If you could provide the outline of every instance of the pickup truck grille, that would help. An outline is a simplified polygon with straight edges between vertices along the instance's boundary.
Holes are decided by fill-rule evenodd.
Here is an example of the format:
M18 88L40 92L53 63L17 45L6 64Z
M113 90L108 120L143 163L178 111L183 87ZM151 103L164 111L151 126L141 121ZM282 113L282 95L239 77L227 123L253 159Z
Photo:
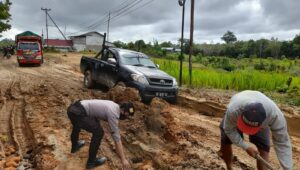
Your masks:
M173 81L169 79L165 79L153 78L149 78L149 83L150 85L159 86L171 86L173 85Z

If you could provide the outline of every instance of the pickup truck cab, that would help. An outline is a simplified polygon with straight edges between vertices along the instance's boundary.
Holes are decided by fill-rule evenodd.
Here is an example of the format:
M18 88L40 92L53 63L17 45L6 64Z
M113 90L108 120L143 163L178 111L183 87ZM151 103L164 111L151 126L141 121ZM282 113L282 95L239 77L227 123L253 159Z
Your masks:
M177 83L175 78L162 71L151 61L149 57L142 53L129 50L122 49L116 48L108 48L103 51L100 59L98 58L93 58L82 56L80 65L81 71L84 75L84 87L90 88L96 83L104 85L110 88L114 86L119 82L124 82L126 86L133 87L138 89L143 102L149 102L154 97L159 97L164 99L170 102L176 102L177 95L178 89Z

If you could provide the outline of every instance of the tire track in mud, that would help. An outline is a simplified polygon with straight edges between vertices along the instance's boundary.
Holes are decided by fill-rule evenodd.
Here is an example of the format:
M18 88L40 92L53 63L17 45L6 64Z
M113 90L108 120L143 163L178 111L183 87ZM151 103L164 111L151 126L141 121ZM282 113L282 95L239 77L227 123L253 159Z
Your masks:
M0 97L5 96L3 102L0 102L0 121L3 114L9 117L2 120L10 119L13 135L18 144L20 149L20 153L25 154L34 146L31 155L31 163L35 163L36 169L79 169L84 169L88 153L88 147L90 140L90 134L83 132L79 137L86 140L86 146L76 154L70 154L70 141L69 136L71 132L71 126L65 112L68 105L75 100L96 98L101 99L107 95L95 90L89 90L82 87L82 75L77 72L67 71L74 68L62 63L53 65L48 63L42 67L32 68L18 68L11 72L17 75L21 73L22 77L18 79L10 77L12 87L8 88L1 93ZM121 135L124 146L124 150L129 161L131 160L134 169L224 169L224 164L217 160L216 147L219 143L217 131L218 118L211 120L210 117L219 117L223 115L222 101L218 103L204 101L205 96L198 96L193 103L193 97L187 97L179 101L178 105L171 105L170 113L161 110L156 116L152 114L151 107L136 100L137 112L133 119L120 123ZM98 154L109 157L107 164L95 169L120 169L121 165L120 160L116 152L113 141L109 133L102 141ZM161 130L156 131L148 127L154 124L158 115L163 115L162 121L168 121L165 128L168 128L168 134ZM248 160L244 161L245 155L239 153L240 159L237 160L234 166L239 169L253 169L254 165ZM26 139L22 139L22 135L27 136L27 132L32 137L32 141ZM152 116L153 119L148 119L151 125L145 124L145 120ZM214 96L206 99L212 101L217 101ZM115 100L120 100L118 94L117 97L109 98ZM197 123L192 123L191 119L198 119ZM0 124L0 133L5 126ZM7 87L7 81L0 85ZM124 92L121 96L128 95L130 93ZM21 129L31 129L31 134L26 130ZM110 128L103 123L105 129ZM205 118L202 114L210 116ZM25 125L19 126L23 121ZM175 120L169 122L169 118ZM175 142L171 140L174 138ZM208 119L212 121L206 121Z
M24 97L21 92L21 86L20 82L16 84L15 85L13 89L13 96L15 100L13 104L11 116L11 125L12 135L14 140L17 145L19 152L19 153L24 159L24 161L30 162L30 160L27 160L33 155L30 155L35 147L36 146L33 133L30 127L26 118L25 105L26 105Z
M7 88L2 96L3 100L0 113L1 113L1 121L0 130L2 137L1 144L2 152L5 156L0 159L3 159L3 164L1 168L8 167L13 167L34 168L32 160L29 160L30 157L28 156L32 149L34 145L34 140L32 132L28 125L28 122L26 121L24 109L25 102L23 97L20 91L20 81L15 77L12 78ZM6 138L3 141L3 135Z
M1 152L4 153L5 147L8 145L14 145L13 140L11 135L10 126L11 111L8 109L12 107L12 103L8 101L12 98L11 93L11 89L15 82L14 79L9 79L8 87L1 87L3 91L1 91L1 98L0 123L0 127L1 143L0 141L1 147ZM11 74L9 71L9 78Z

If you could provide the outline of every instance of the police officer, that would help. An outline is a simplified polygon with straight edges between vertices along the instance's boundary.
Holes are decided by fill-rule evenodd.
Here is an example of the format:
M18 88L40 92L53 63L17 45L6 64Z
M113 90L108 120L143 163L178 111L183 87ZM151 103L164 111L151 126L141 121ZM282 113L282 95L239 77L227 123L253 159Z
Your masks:
M83 140L79 140L79 133L81 129L83 129L92 134L89 150L89 156L87 161L86 168L90 169L101 165L105 163L107 159L103 157L96 158L97 152L99 147L104 133L102 128L99 122L100 120L107 121L109 125L113 140L114 140L117 152L120 158L122 163L123 169L130 169L130 164L126 158L124 153L119 130L118 126L119 120L123 120L127 118L134 115L134 105L130 102L126 102L119 105L113 101L105 100L95 100L85 100L77 101L69 106L67 112L68 116L71 121L73 128L71 135L71 140L72 144L71 153L75 153L83 146L85 142Z

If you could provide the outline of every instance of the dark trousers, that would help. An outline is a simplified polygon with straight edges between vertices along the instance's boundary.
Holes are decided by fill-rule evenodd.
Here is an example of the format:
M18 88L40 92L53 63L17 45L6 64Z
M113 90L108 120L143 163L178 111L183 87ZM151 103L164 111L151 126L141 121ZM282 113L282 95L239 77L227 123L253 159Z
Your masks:
M104 132L98 120L94 118L89 117L85 115L77 115L71 112L68 112L68 116L71 121L73 128L71 135L72 148L76 147L79 138L79 134L82 128L88 132L92 133L92 136L89 149L89 155L88 162L94 161L96 158L97 152L99 148L101 141L103 137Z

